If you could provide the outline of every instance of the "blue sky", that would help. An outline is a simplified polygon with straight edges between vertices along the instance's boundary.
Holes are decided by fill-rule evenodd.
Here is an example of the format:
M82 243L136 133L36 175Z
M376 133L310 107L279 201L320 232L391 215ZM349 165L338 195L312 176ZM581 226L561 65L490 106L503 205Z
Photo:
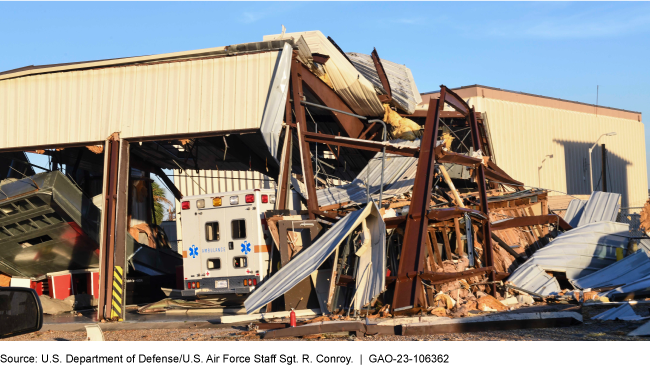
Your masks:
M643 112L644 121L650 121L650 3L534 2L472 2L454 3L426 2L286 3L264 2L226 3L220 2L174 3L170 2L54 3L0 3L0 71L23 66L153 54L260 41L263 35L279 33L283 23L289 31L320 30L337 41L344 50L369 53L375 46L381 57L410 66L421 92L437 90L441 83L451 87L478 84L589 103L596 102L596 85L600 85L599 104L607 106ZM646 152L650 133L646 127Z

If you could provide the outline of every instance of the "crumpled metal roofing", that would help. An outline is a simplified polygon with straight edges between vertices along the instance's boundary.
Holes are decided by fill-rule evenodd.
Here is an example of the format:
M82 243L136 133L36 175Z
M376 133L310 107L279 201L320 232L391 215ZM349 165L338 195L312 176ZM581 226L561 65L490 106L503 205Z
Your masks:
M371 197L375 200L379 198L379 193L381 182L381 173L382 153L378 152L351 183L344 185L331 187L317 190L318 206L325 206L346 203L354 203L363 204L367 202L366 184L369 180ZM385 157L383 198L399 195L411 190L417 170L417 158L391 154L387 153ZM393 144L411 147L419 147L421 140L410 141L397 140L389 142ZM292 184L301 195L306 196L304 185L292 177Z
M383 59L379 59L382 65L386 74L390 87L393 101L403 110L410 114L414 113L417 104L421 102L422 100L412 75L410 69L405 66ZM356 69L372 83L377 88L387 92L387 90L383 90L383 86L380 79L371 56L364 54L353 52L348 52L346 54Z
M249 314L265 305L285 293L317 269L335 250L355 228L361 224L363 220L369 218L367 222L371 241L368 246L364 245L360 249L366 248L363 253L357 251L360 263L368 263L372 261L372 265L359 265L361 272L356 284L364 286L357 292L355 306L361 307L374 298L384 289L386 272L385 224L375 204L368 204L365 208L352 212L341 219L335 224L316 241L281 268L278 272L263 282L246 300L244 304L246 309ZM368 268L365 275L362 274L366 266Z
M650 275L650 259L645 251L640 249L636 252L615 263L604 268L592 274L580 278L576 280L570 280L571 284L577 289L598 288L617 286L624 285L638 280Z
M545 272L543 268L538 265L528 265L527 267L521 270L517 270L507 279L519 288L534 292L541 295L546 296L562 291L556 278L549 275Z
M650 275L649 275L635 281L619 287L615 289L602 293L602 296L605 296L609 298L613 297L614 295L631 293L637 291L643 291L650 290Z
M537 266L545 271L554 271L566 273L567 278L574 280L595 272L616 262L616 248L622 248L626 253L629 239L627 235L628 225L614 222L595 222L569 231L559 236L546 246L536 251L529 260L516 269L508 280L516 286L524 285L528 282L536 280L535 276L541 275L540 271L529 269L533 266Z
M615 193L610 193L598 191L593 191L588 201L575 199L570 202L563 219L573 227L580 227L590 223L604 221L616 221L620 206L619 202L621 194Z
M293 39L297 42L302 36L312 53L319 53L330 57L326 63L322 65L330 82L329 84L334 90L356 114L367 116L383 116L384 112L383 106L377 95L374 85L352 65L345 54L341 51L320 31L308 31L269 35L265 35L262 40L267 41L286 39Z
M592 319L605 321L610 320L614 320L618 319L623 320L642 320L643 318L635 313L629 302L618 307L611 309L592 317Z

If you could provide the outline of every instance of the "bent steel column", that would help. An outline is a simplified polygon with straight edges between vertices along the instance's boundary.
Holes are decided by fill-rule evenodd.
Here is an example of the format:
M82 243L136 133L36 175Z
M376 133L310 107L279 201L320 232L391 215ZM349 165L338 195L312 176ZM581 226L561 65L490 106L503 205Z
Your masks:
M130 146L129 142L121 139L119 148L120 150L118 167L116 199L114 257L112 297L111 306L112 304L111 319L116 317L120 320L125 319L125 307L126 277L127 267L126 250L128 207L128 199L130 168Z
M407 216L403 242L393 300L394 311L410 309L418 305L422 287L421 279L418 275L423 269L424 250L426 246L428 220L427 216L430 204L435 158L434 148L438 137L438 130L439 116L444 104L446 88L441 86L440 98L434 102L430 99L424 131L421 143L409 214Z
M315 219L315 212L319 211L317 196L311 159L311 155L308 142L304 138L307 131L305 108L301 103L303 99L303 82L301 72L302 68L300 62L295 57L292 61L291 72L292 94L294 111L295 111L303 173L303 177L307 190L307 205L309 213L309 219Z
M112 301L112 290L114 263L115 233L115 219L117 192L117 177L119 153L119 135L113 134L106 143L105 153L104 180L103 188L104 204L102 211L102 220L100 238L100 261L99 276L100 280L98 312L98 319L111 319Z
M486 167L482 162L478 166L476 176L476 182L478 186L481 210L488 219L488 222L483 223L483 236L485 255L485 266L490 267L494 267L493 248L492 249L491 228L489 222L489 211L487 197L487 190L485 174ZM475 115L474 108L472 107L467 119L471 129L473 147L475 151L482 150L482 146L480 137L478 124ZM492 295L496 297L495 270L489 272L489 280L491 283Z

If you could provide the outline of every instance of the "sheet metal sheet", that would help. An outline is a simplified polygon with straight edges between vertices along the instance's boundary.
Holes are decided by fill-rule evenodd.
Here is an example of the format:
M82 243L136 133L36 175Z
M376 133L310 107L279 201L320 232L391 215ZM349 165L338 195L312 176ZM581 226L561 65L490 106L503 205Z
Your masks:
M628 302L618 307L611 309L592 317L592 319L605 321L610 320L642 320L643 318L635 313L632 307Z
M36 175L2 185L0 189L0 271L16 276L39 278L50 272L98 267L98 237L100 210L66 177L61 173L56 171Z
M369 204L363 209L352 212L340 220L335 224L307 249L302 250L299 254L272 276L264 281L246 300L244 304L246 309L249 314L277 298L285 293L312 273L324 262L356 227L360 225L362 221L371 215L378 218L373 220L377 227L372 227L371 231L385 231L385 225L375 204ZM372 242L367 254L373 255L372 273L369 277L367 297L362 300L368 302L383 290L385 277L385 259L381 262L374 262L375 259L385 254L385 232L384 235L372 235Z
M648 276L622 286L604 293L602 295L610 298L618 294L624 294L631 293L637 291L643 291L650 290L650 274Z
M367 202L367 184L370 184L370 192L373 199L378 199L381 182L381 167L382 153L378 152L369 162L353 181L346 185L338 186L317 190L317 194L319 206L325 206L349 202L363 204ZM383 198L399 195L412 189L417 168L417 158L395 155L386 153L384 173L384 189ZM396 140L390 142L393 144L414 147L418 147L421 140L411 141Z
M375 117L384 115L384 109L377 95L374 85L353 66L343 53L338 50L327 38L321 31L309 31L305 32L300 32L271 35L265 35L262 40L267 41L285 39L292 39L297 42L302 36L312 53L319 53L330 57L323 67L334 90L356 114Z
M51 72L15 77L22 74L7 75L15 78L0 80L0 148L24 147L72 143L92 143L103 141L113 132L119 131L121 139L149 136L179 135L194 133L259 129L265 112L269 110L269 118L277 118L274 111L286 103L280 98L269 99L269 94L285 44L281 42L259 42L259 47L231 46L232 50L267 47L258 52L231 53L223 48L210 53L219 57L204 57L204 51L187 52L184 59L177 55L169 62L170 55L151 56L136 64L136 60L109 61L87 64L83 70L81 66L53 68ZM273 106L268 103L281 100L281 105Z
M261 123L260 130L271 154L278 161L278 146L285 110L285 104L289 86L292 51L292 47L289 43L285 43L274 71Z
M540 273L530 269L531 266L538 266L545 271L565 272L568 279L573 280L589 275L616 262L616 248L622 248L626 253L629 240L627 233L629 227L625 224L610 222L595 222L572 230L559 236L550 243L533 254L530 259L516 269L509 280L515 285L527 282Z
M545 296L557 293L561 291L560 285L555 277L552 277L546 273L542 267L538 265L529 265L525 268L514 272L507 280L515 286Z
M386 74L391 90L393 100L401 109L409 114L414 113L416 106L421 100L417 87L412 77L410 70L405 66L383 59L380 60ZM353 52L348 52L346 54L356 69L372 83L376 88L384 90L380 79L371 56L364 54Z
M587 204L587 200L573 199L569 204L565 213L563 219L573 227L577 227L581 217L584 210L585 205Z
M634 282L650 275L650 260L646 252L642 250L638 251L625 258L594 273L580 278L576 280L570 280L571 284L578 289L610 287L617 285L623 285Z
M621 194L615 193L609 193L597 191L594 191L585 206L577 226L580 227L593 222L610 221L615 222L618 214L620 206L619 203Z

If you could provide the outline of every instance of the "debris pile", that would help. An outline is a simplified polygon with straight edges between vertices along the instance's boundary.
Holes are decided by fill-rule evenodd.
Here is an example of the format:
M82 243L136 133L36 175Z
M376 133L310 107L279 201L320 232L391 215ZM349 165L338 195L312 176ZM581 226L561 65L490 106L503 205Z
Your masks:
M294 159L282 159L276 210L264 213L274 241L272 252L277 252L269 275L244 302L247 313L317 308L327 317L298 329L283 329L282 335L308 335L344 329L376 334L368 320L406 320L410 317L462 319L509 311L525 306L593 302L637 290L649 282L650 259L642 239L631 245L628 224L615 222L619 209L620 194L594 192L588 201L572 200L563 218L549 209L548 190L526 187L497 166L483 117L450 90L441 85L440 97L418 107L419 113L412 108L416 87L409 73L379 58L376 49L369 55L343 52L333 40L316 31L268 36L264 40L292 39L299 49L291 69L315 75L352 108L337 110L332 103L326 107L333 112L329 119L312 117L319 103L300 103L308 95L319 92L311 85L307 94L294 79L287 106L285 128L296 137L285 139L283 151L297 154L302 174L293 173ZM345 177L340 170L327 164L342 162L341 151L363 151L367 165L346 183L332 184L331 176ZM300 194L305 211L287 212L286 190L291 187ZM319 223L319 227L308 235L297 234L296 224ZM369 123L374 116L384 119L388 134L385 143L378 123ZM319 157L323 144L337 158L336 162ZM340 135L328 135L329 120L336 121ZM363 325L351 319L366 317ZM297 139L300 149L291 146Z

